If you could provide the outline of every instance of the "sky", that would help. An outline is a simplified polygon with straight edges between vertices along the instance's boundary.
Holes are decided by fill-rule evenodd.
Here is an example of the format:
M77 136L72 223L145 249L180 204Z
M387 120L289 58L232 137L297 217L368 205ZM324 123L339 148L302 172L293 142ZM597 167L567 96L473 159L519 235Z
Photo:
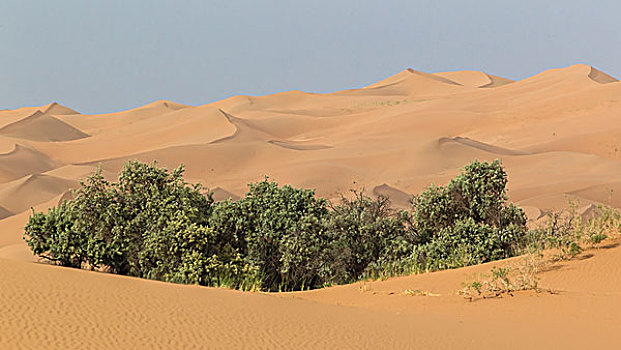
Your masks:
M346 0L286 1L258 0L149 1L127 0L0 0L0 109L43 105L55 101L86 114L113 112L133 108L161 99L192 105L201 105L236 95L262 95L290 90L329 92L368 85L407 68L428 72L463 70L478 70L513 79L522 79L551 68L565 67L578 63L590 64L621 79L621 20L621 1L465 0L354 1Z

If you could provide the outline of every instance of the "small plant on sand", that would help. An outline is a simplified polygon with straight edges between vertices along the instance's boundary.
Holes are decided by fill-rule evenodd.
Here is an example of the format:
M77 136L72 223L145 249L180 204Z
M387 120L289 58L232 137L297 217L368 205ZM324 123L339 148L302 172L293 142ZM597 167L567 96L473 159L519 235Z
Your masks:
M484 287L483 283L479 280L476 280L469 283L462 283L462 284L464 288L460 291L462 293L459 293L472 298L475 294L480 297L483 292L483 287Z
M596 247L604 240L607 238L618 236L621 231L621 214L620 210L609 205L598 205L595 209L593 214L590 218L586 219L583 225L585 230L585 236L586 240L591 246Z
M542 265L542 261L540 256L532 254L528 254L522 258L516 266L509 265L505 266L496 266L491 269L489 276L478 275L471 281L462 283L463 288L457 291L457 294L462 295L471 301L478 299L496 298L506 294L513 295L512 292L530 290L539 291L538 284L539 279L538 274Z
M483 276L475 276L473 280L466 282L462 282L462 289L458 290L457 294L464 296L464 298L468 299L472 301L478 298L482 298L484 293L487 282L483 280Z
M491 279L489 283L489 290L498 294L503 293L509 293L515 290L514 289L513 285L509 279L509 274L511 271L511 267L507 266L508 267L493 267L491 270Z
M439 294L433 293L429 291L417 289L415 290L410 289L406 289L403 293L404 295L413 296L440 296Z
M366 292L371 291L372 288L370 284L365 280L360 280L359 283L359 291L362 293Z

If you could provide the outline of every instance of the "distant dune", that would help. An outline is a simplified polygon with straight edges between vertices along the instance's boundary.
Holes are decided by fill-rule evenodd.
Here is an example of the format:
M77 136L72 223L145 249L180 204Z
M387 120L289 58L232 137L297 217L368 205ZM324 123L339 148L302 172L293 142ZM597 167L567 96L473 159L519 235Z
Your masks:
M488 74L483 72L475 71L458 71L454 72L446 72L434 73L434 75L440 76L465 86L469 86L479 88L487 88L496 87L508 84L512 82L512 80Z
M568 278L601 278L592 275L596 258L571 265L584 274L573 276L570 269L548 275L569 293L548 305L548 297L521 298L514 304L487 303L481 308L497 315L481 323L433 302L406 301L407 305L435 310L427 324L401 307L402 296L382 297L379 305L351 291L352 286L338 287L322 292L276 297L191 287L176 286L9 261L33 259L21 237L31 207L42 210L70 197L70 190L100 165L106 177L112 180L126 160L156 161L171 169L184 162L187 182L199 182L213 190L216 200L237 199L246 192L246 184L268 177L281 183L314 188L319 196L335 200L352 188L365 189L368 194L389 196L397 207L407 207L410 197L431 184L444 184L471 160L502 160L509 175L509 199L523 206L534 221L550 210L565 207L569 198L579 201L581 213L588 216L595 204L610 203L621 208L621 82L594 67L580 64L565 68L548 70L527 79L514 81L479 71L428 73L407 69L366 87L323 94L292 91L257 97L239 96L197 107L162 100L128 111L88 116L57 103L42 106L0 111L0 282L0 306L9 317L0 317L0 329L23 326L33 337L17 338L0 331L0 344L38 344L37 339L46 339L46 344L77 344L67 331L94 336L95 324L108 326L102 341L87 348L114 347L115 331L138 347L148 348L178 344L209 344L229 338L231 345L253 347L243 340L256 334L260 348L286 348L382 348L388 338L397 349L406 344L418 344L423 348L437 340L448 347L479 348L467 333L478 334L487 327L504 335L501 321L509 328L523 329L524 339L541 331L525 324L535 319L544 328L554 322L546 313L564 312L565 316L584 319L565 329L569 337L549 347L576 348L586 340L574 336L587 329L593 342L614 323L595 329L588 313L582 311L584 290ZM602 286L593 304L604 309L617 285ZM523 348L513 341L489 338L482 348ZM39 321L55 330L47 339L35 325L30 311L38 309ZM226 305L246 305L252 312L244 319L238 319L235 312L229 313ZM185 320L165 306L178 302L191 316ZM456 334L449 340L433 327L449 323ZM434 288L425 277L411 279L411 288ZM278 341L260 336L282 331L291 336ZM79 292L96 293L91 299L99 309L91 309ZM178 322L186 333L163 334ZM596 255L610 257L620 251L613 249ZM459 304L461 314L478 311ZM343 337L346 341L330 347L335 336ZM412 332L413 328L429 331L425 337ZM31 276L23 284L17 282L21 276ZM62 315L62 322L54 322L53 315ZM40 287L32 276L41 277ZM231 327L217 326L231 321Z

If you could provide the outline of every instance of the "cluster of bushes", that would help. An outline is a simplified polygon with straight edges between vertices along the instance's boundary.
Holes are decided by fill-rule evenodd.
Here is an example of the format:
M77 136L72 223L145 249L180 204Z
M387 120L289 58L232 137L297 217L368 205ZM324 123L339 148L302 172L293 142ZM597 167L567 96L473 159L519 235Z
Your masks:
M316 197L313 190L281 186L267 179L250 185L248 193L241 200L214 202L210 193L203 195L201 185L190 185L183 180L183 166L171 172L153 165L132 161L125 165L116 183L107 182L99 171L85 180L74 194L74 198L46 212L34 212L26 226L24 236L33 253L64 266L107 270L114 273L173 282L245 289L278 290L298 290L352 282L359 279L470 265L512 256L527 237L526 219L522 210L506 202L507 176L499 161L489 163L476 161L466 166L461 174L444 187L431 187L413 199L411 210L394 210L386 197L370 198L359 191L335 204Z

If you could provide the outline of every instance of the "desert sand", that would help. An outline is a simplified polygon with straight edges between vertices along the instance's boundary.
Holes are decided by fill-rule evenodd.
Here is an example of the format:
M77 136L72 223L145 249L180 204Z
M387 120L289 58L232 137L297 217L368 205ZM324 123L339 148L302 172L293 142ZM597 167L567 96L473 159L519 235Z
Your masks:
M614 349L621 340L621 295L620 291L621 249L618 242L609 242L603 248L586 253L576 260L551 266L540 275L542 288L551 288L554 292L517 292L512 296L470 302L455 292L476 273L489 273L491 266L508 264L504 261L465 268L301 292L264 294L203 287L178 285L102 273L0 259L0 305L2 309L0 343L2 348L91 349L345 349ZM420 290L431 295L408 295L406 290Z
M477 71L426 73L408 69L366 87L323 94L292 91L259 97L239 96L197 107L161 100L136 109L111 114L85 115L59 104L0 111L0 310L0 348L241 348L510 348L608 348L621 340L620 294L621 248L612 243L577 260L559 265L541 275L543 287L559 290L560 294L526 293L500 299L469 302L454 294L469 274L490 270L488 265L373 282L363 287L357 284L307 292L269 295L191 286L182 286L38 264L21 237L32 206L38 211L56 205L99 166L111 181L127 159L158 162L171 169L184 162L187 180L213 189L216 199L237 198L245 193L246 184L269 176L280 183L315 188L319 196L334 199L354 187L388 195L396 206L407 207L410 194L418 193L431 183L444 184L474 158L485 160L502 159L509 176L509 198L525 209L532 223L542 218L547 211L566 207L568 199L577 200L585 212L593 204L610 204L621 208L621 118L621 82L586 64L549 70L518 82ZM439 296L404 296L405 289L429 291Z

